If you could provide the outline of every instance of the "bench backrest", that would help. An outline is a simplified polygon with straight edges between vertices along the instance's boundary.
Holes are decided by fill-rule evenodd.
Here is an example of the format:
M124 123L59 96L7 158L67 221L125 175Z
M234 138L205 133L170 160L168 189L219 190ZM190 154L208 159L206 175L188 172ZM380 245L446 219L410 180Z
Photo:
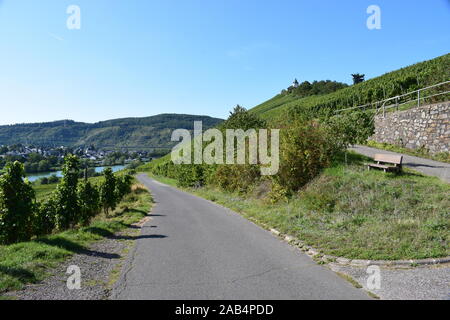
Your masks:
M402 163L403 156L387 154L376 154L374 158L375 161L378 162L389 163L399 165L403 164Z

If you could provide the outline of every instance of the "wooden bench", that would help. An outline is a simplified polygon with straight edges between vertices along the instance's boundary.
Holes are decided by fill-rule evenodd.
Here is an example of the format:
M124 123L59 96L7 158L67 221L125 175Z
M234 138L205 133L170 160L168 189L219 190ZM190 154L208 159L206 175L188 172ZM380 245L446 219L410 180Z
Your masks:
M402 169L402 164L403 156L399 155L383 154L376 154L374 158L375 163L367 164L369 171L371 168L375 168L384 170L384 172L391 172L389 171L400 172Z

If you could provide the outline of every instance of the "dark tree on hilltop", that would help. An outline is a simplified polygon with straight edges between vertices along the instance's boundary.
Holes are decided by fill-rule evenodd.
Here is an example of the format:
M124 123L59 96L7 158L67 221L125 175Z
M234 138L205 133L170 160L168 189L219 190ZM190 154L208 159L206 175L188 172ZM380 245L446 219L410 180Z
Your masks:
M361 74L357 73L356 74L352 74L353 79L353 83L354 85L362 82L365 81L365 74Z
M224 130L225 129L239 129L246 130L251 129L266 128L266 122L258 117L239 105L237 105L230 113L230 115L228 119L222 123L221 123L219 127Z

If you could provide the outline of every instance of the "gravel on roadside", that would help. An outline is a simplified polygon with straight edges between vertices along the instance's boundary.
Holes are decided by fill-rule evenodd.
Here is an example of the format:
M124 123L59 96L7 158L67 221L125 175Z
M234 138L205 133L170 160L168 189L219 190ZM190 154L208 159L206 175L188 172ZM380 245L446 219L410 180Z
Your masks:
M345 274L351 277L359 283L364 289L373 293L382 299L387 300L450 300L450 264L412 267L408 268L395 268L379 267L379 273L380 277L379 288L373 288L374 282L369 281L369 277L374 275L373 270L369 270L365 267L345 266L333 263L328 264L333 271Z
M116 275L120 274L121 266L130 248L134 244L133 237L140 229L127 229L110 238L96 242L90 246L87 250L74 254L71 258L63 262L54 269L49 272L52 274L40 283L27 285L21 291L13 291L3 294L3 296L21 300L104 300L109 298L111 288L115 280ZM68 290L67 281L71 274L67 274L68 266L79 266L81 273L81 289Z

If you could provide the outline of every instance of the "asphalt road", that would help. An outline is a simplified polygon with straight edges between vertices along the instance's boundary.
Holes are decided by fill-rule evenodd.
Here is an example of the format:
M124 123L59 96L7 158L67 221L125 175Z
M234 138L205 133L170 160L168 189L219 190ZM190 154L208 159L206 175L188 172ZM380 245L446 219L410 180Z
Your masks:
M205 299L228 299L232 300L267 299L369 299L365 292L357 289L330 270L313 262L309 257L245 219L236 213L208 201L162 184L141 174L137 178L150 189L154 197L156 204L152 212L152 219L144 226L133 251L129 256L123 272L112 293L112 299L169 299L182 300Z
M365 146L356 145L349 149L356 152L373 158L377 154L386 154L403 155L403 166L420 172L426 175L435 176L446 182L450 183L450 164L431 160L403 154L378 149Z

